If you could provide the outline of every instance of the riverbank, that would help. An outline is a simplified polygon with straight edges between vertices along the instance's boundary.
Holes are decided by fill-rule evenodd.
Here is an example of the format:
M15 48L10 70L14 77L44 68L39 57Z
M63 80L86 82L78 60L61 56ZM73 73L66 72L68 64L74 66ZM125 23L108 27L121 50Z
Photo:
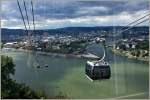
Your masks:
M135 59L141 61L149 62L149 58L147 57L148 58L142 57L137 57L130 54L131 53L127 51L123 51L111 48L112 53L116 54L117 55L124 56L130 59Z
M46 52L40 51L36 51L24 49L18 49L12 48L3 48L3 51L5 49L7 51L8 50L15 51L26 52L30 52L37 53L37 54L50 56L57 57L65 57L69 58L73 57L87 59L96 60L101 59L99 57L95 55L90 53L78 54L68 54L56 53Z
M4 52L4 54L13 58L16 66L16 72L14 77L12 78L17 80L17 82L21 82L26 84L36 91L37 90L42 91L46 94L47 98L49 98L60 95L66 96L67 99L81 99L85 98L90 99L90 98L101 99L105 98L105 99L109 98L122 97L137 94L142 92L140 91L146 92L148 93L149 81L149 66L146 62L135 61L131 59L124 59L124 57L114 55L112 52L108 52L108 56L112 58L109 59L111 68L112 76L110 80L103 80L92 82L85 76L85 68L86 60L82 59L71 58L55 57L51 57L43 55L40 55L36 56L36 55L32 53L22 52L13 52L9 51L11 52ZM90 44L93 46L89 46L88 50L86 51L93 52L97 55L101 53L103 53L102 50L98 44ZM38 69L33 66L37 62L33 59L38 56L38 63L42 67ZM135 95L134 97L135 99L140 97L141 98L146 99L148 98L148 94L144 94L142 96L140 95ZM49 65L48 69L44 67L45 64ZM92 93L87 91L90 91L92 86ZM120 92L114 93L114 91L122 91ZM115 62L114 60L115 57ZM85 93L86 90L87 92ZM107 92L108 94L105 93Z

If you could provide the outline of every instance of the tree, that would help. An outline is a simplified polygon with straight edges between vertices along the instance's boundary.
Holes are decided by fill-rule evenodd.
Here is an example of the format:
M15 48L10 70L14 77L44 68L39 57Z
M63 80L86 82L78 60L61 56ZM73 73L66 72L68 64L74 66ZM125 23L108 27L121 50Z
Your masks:
M149 41L147 40L145 40L141 42L138 42L137 46L136 44L136 49L149 50Z
M12 63L12 58L5 56L2 55L1 58L1 69L2 75L1 73L2 77L1 75L2 79L6 80L4 79L6 79L10 78L10 74L12 74L13 75L15 71L13 61Z
M11 58L7 56L3 56L2 54L1 59L1 94L2 98L9 99L19 99L23 98L23 99L42 98L46 96L42 93L39 93L35 92L29 88L29 87L24 84L20 84L10 78L10 75L14 75L15 71L15 66L13 62L12 58Z

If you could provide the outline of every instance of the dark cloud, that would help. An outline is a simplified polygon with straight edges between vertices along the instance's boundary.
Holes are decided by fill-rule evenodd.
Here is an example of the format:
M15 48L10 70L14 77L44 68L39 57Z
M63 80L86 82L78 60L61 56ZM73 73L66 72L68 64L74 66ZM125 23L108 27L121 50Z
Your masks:
M114 14L118 14L123 12L125 11L129 13L133 13L140 10L148 9L148 0L143 1L141 0L135 1L137 0L123 1L91 1L70 1L64 3L59 1L59 0L54 1L52 0L47 1L41 0L36 0L38 1L34 1L35 10L35 14L41 16L48 18L62 19L63 18L74 18L84 16L105 16ZM2 14L2 18L10 18L14 17L17 18L21 18L19 14L18 15L19 11L16 1L7 1L8 3L5 2L4 5L7 4L8 8L10 11L11 12L5 12ZM95 8L92 12L92 9L89 12L86 10L90 10L88 8L93 8L91 7L105 7L109 9L108 11L102 11L98 9L96 11ZM30 12L31 14L31 5L29 1L27 1L27 8ZM23 4L22 0L20 3L22 7L23 12L24 11ZM88 13L77 13L81 11L83 12L87 12ZM84 9L82 9L83 7ZM87 9L85 9L86 7Z
M89 7L95 7L93 6L97 7L102 6L109 8L110 10L106 12L103 12L97 11L98 12L94 15L98 14L96 15L108 15L117 14L127 11L125 12L132 13L136 12L140 10L145 10L149 9L149 1L147 0L127 0L129 1L125 0L115 1L114 0L110 1L105 0L103 1L79 1L79 3L81 6L82 7L86 7L84 6Z
M82 1L76 0L33 0L35 15L35 20L38 21L42 21L43 19L47 20L48 19L57 19L59 20L64 19L77 18L89 16L107 16L118 15L122 13L122 12L126 12L130 14L133 14L139 11L149 10L148 9L149 7L148 2L150 1L146 0L117 0L119 1L113 0L95 0L91 1L83 0ZM17 0L4 0L1 2L2 6L2 20L9 20L7 21L14 19L19 20L20 23L21 17L17 3ZM32 17L30 0L25 0L26 2L28 12L30 20L32 20ZM21 7L24 14L25 16L25 12L23 4L23 0L19 0L20 2Z

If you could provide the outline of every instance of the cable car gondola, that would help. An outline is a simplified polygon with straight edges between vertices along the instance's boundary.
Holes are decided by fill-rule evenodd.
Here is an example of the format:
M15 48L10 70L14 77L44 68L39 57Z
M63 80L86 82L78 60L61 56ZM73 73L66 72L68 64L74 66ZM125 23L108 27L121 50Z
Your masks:
M109 79L111 76L111 72L110 67L108 63L108 62L105 61L105 54L106 56L105 51L105 46L106 48L105 43L105 41L103 41L104 45L103 52L104 50L104 55L103 56L100 60L94 61L88 61L86 62L85 73L88 78L90 78L90 80L96 80L105 79Z
M85 72L88 77L93 80L105 79L109 79L111 75L110 67L108 63L103 60L101 61L87 61L86 65Z

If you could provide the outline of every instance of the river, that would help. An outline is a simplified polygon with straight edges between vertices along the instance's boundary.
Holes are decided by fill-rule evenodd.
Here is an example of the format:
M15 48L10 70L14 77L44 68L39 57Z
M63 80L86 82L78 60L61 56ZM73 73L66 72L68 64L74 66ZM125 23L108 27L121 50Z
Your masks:
M2 51L3 54L13 57L14 62L16 66L15 70L16 68L15 75L11 77L16 80L20 83L24 83L36 90L44 91L45 93L48 97L55 96L60 94L65 96L68 98L78 98L82 99L95 98L129 98L148 98L149 90L149 64L145 62L139 61L132 59L128 59L128 58L115 55L108 49L107 50L107 56L106 58L109 63L111 67L111 78L106 80L102 80L91 82L85 75L85 67L86 61L85 59L73 58L56 57L52 56L40 55L36 55L35 57L35 54L31 52L23 52L15 50L6 51ZM87 50L91 53L98 54L96 55L102 56L102 52L101 47L99 44L92 44L87 47ZM38 63L39 63L41 67L42 68L37 68L34 66ZM45 63L49 65L48 69L44 67Z

